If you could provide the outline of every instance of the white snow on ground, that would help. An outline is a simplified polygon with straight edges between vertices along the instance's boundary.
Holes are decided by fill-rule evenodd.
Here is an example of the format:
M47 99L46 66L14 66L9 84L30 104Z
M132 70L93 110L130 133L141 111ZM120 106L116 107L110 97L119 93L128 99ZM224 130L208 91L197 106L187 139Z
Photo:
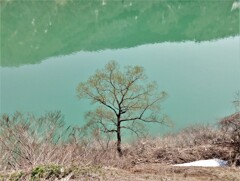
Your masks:
M192 162L180 164L176 164L173 166L193 166L208 167L220 167L227 166L227 161L222 160L218 159L210 159L208 160L200 160Z

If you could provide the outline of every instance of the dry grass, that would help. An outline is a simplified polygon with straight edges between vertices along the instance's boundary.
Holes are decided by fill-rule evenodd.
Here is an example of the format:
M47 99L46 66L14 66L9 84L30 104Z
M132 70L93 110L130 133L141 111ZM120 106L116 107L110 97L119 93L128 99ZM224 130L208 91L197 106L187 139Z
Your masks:
M89 139L83 135L81 129L71 128L64 128L63 119L59 112L49 113L41 117L37 118L32 115L25 116L19 113L14 114L13 116L3 115L0 119L0 171L9 170L31 169L36 166L53 164L58 165L77 165L81 166L98 165L107 165L125 167L127 158L119 158L116 152L116 147L114 142L108 142L99 138L95 139Z
M74 180L78 181L93 180L106 180L113 181L111 180L132 181L142 181L146 180L153 181L203 181L201 180L208 181L212 180L225 181L240 181L240 168L233 167L227 168L212 168L190 167L176 167L163 164L140 164L135 166L130 169L122 169L111 167L73 167L49 166L43 166L34 168L31 172L21 171L5 174L0 174L0 180L16 180L20 181L29 180L59 180L63 181Z
M221 129L224 134L224 144L233 149L234 151L234 153L232 161L236 165L240 165L240 112L236 112L236 113L224 118L219 122ZM238 103L239 105L239 100Z
M160 164L140 164L131 169L132 172L139 174L149 174L149 180L163 180L170 181L174 180L179 181L183 180L192 181L207 180L230 181L239 181L240 179L240 169L235 167L227 168L215 168L193 167L176 167L168 165Z
M215 158L227 160L231 166L236 155L234 148L223 145L230 137L220 129L214 129L208 126L200 126L190 127L178 133L160 138L150 138L140 139L130 144L123 144L123 157L119 158L116 149L115 142L96 137L89 139L83 133L81 129L73 128L64 128L63 119L60 112L50 113L38 118L32 115L25 116L19 113L17 113L12 116L5 115L0 118L0 173L0 180L28 180L32 179L34 171L37 171L39 179L60 180L92 180L177 180L181 180L181 178L187 180L208 180L208 177L214 180L236 180L240 178L239 173L239 168L182 168L170 166L172 164L181 163L203 159L210 159ZM63 173L60 168L64 168Z

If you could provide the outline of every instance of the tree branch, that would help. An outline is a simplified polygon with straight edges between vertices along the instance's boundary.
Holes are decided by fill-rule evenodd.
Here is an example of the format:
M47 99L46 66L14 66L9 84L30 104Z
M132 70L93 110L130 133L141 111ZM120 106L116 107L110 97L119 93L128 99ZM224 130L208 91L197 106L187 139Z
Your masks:
M137 135L137 137L141 137L140 136L139 134L143 134L143 133L142 129L138 129L136 130L132 128L134 127L122 126L119 128L127 129L131 131Z
M140 116L132 118L130 118L122 119L121 122L132 121L136 120L140 120L146 122L157 122L155 121L147 121L142 119L142 118L144 114L150 106L151 106L160 100L161 100L161 97L160 97L151 103L146 105L146 106L141 113Z
M107 133L108 132L117 132L117 130L113 129L106 128L108 127L101 121L103 120L99 120L98 123L103 126L103 130L104 128L103 132Z

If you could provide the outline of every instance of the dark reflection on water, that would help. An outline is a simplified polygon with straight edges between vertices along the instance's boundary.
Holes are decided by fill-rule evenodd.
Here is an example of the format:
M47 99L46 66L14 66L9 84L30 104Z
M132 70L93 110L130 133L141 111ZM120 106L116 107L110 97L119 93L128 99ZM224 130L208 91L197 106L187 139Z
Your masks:
M79 1L64 0L52 1L31 1L29 0L17 1L10 0L1 2L1 66L16 66L37 63L49 57L63 55L67 55L73 52L84 51L95 51L107 49L112 49L127 48L147 44L166 42L172 42L193 41L198 42L214 40L239 35L239 9L232 9L233 0L203 1L183 1L153 0L148 1L130 0L126 0L112 1L108 0L89 1L85 0Z

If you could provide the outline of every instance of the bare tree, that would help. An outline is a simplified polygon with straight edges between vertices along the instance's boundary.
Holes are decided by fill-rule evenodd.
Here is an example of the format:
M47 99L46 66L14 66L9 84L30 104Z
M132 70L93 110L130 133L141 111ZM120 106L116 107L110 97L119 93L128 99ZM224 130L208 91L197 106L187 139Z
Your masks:
M117 138L117 151L120 157L122 154L122 150L121 146L122 138L122 129L126 129L138 135L142 133L142 123L158 123L162 124L167 123L167 116L160 114L160 107L159 103L166 97L166 92L159 92L155 82L148 82L143 67L137 66L127 66L123 69L120 69L119 65L114 61L110 61L102 70L98 70L85 82L80 83L77 87L77 94L79 98L87 98L91 100L92 104L98 103L96 109L87 113L88 125L93 125L97 126L98 130L104 133L108 133L115 134Z

